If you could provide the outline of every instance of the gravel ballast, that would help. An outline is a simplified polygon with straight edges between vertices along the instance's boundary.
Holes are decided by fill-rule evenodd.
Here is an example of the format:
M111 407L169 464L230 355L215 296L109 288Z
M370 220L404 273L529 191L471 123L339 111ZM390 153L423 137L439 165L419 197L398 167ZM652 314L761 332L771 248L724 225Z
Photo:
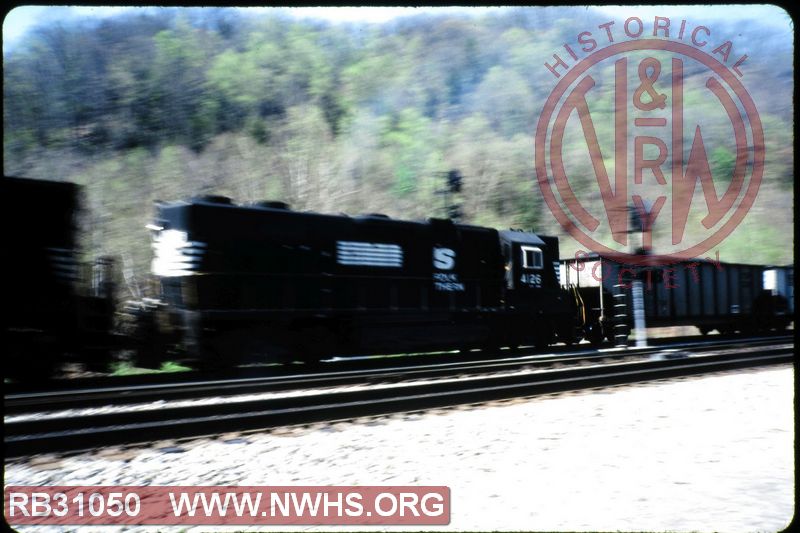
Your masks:
M452 517L450 526L426 526L426 530L504 530L777 531L786 527L794 514L793 369L785 366L554 395L474 406L325 424L183 442L161 442L133 449L110 448L90 454L40 457L5 462L5 485L448 485L452 492ZM147 527L132 528L144 531L217 531L223 527ZM121 531L114 527L77 529L77 531ZM19 531L47 531L37 525ZM294 529L349 529L309 526ZM411 528L385 527L387 531Z

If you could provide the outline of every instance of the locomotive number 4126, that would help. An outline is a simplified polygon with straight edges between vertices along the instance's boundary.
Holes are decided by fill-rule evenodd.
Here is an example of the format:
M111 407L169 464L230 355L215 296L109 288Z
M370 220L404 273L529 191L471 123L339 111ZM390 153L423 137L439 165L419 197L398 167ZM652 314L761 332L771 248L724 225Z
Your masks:
M526 273L521 275L521 283L533 287L541 287L541 280L542 282L541 274Z

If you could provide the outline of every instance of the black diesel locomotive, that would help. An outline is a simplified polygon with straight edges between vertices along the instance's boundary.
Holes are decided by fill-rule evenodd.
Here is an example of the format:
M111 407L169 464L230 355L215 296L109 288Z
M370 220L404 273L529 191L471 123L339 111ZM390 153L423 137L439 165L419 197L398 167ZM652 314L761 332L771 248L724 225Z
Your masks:
M573 339L574 308L558 281L558 239L517 231L505 231L460 224L442 218L418 222L394 220L382 215L351 217L293 211L283 204L273 203L240 206L223 197L205 197L192 200L158 205L153 228L155 248L153 272L159 276L166 312L184 332L187 349L204 361L238 360L253 353L284 360L299 357L308 361L330 355L409 352L460 348L464 349L534 344L545 346L557 338Z

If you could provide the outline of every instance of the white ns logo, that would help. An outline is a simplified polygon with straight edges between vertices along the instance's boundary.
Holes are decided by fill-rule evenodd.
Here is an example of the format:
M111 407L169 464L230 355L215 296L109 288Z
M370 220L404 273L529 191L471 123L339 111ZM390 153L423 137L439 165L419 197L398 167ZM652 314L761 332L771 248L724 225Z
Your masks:
M445 270L450 270L454 268L455 264L455 258L456 254L455 251L449 248L433 248L433 264L436 269Z

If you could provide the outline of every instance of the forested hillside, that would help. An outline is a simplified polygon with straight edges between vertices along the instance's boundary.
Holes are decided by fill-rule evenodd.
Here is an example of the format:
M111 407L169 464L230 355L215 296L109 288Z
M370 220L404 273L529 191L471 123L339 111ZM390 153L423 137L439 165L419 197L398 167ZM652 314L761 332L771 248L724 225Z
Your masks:
M4 172L9 175L75 181L87 186L87 251L121 255L132 272L141 278L149 268L149 245L144 227L152 212L152 202L208 193L225 194L241 202L280 198L298 209L349 213L378 212L409 219L443 215L440 172L458 168L464 176L463 209L467 222L500 227L518 227L564 235L541 199L533 168L533 136L538 114L555 83L542 64L566 42L573 42L576 33L609 20L609 16L579 8L512 9L479 17L419 15L382 24L330 24L275 15L247 16L232 9L168 9L38 27L4 57ZM750 55L743 80L759 108L767 137L767 168L760 195L749 217L723 247L722 260L790 263L793 255L792 44L755 20L737 24L706 20L716 34L736 39L737 53ZM723 150L710 155L715 170L731 164L731 155ZM577 248L571 241L565 243L562 256Z

